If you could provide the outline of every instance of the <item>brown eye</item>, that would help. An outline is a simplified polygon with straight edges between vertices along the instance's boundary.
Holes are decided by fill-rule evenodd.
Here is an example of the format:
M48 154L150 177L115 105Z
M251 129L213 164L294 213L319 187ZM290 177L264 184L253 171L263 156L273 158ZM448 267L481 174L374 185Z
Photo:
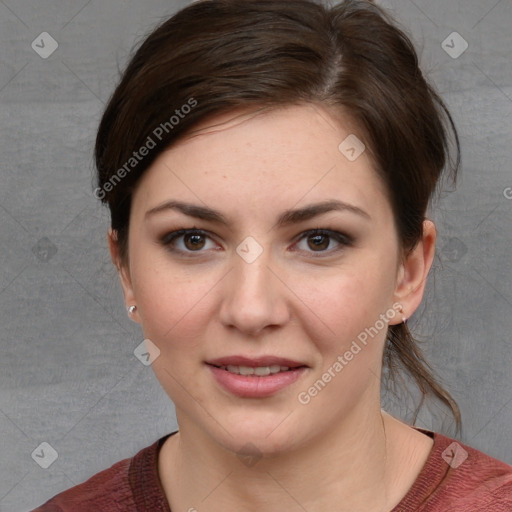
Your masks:
M316 235L310 235L308 238L308 246L313 250L324 250L328 248L330 241L329 236L322 234Z
M331 230L321 229L315 229L303 233L296 245L297 245L300 251L308 253L318 257L332 255L354 244L354 239L352 236Z
M205 244L204 236L201 234L187 234L185 235L184 236L184 244L186 248L192 251L203 248Z
M160 241L168 250L186 256L195 253L200 254L204 253L209 249L215 249L215 244L211 237L204 231L197 229L180 229L180 230L169 233L162 237Z

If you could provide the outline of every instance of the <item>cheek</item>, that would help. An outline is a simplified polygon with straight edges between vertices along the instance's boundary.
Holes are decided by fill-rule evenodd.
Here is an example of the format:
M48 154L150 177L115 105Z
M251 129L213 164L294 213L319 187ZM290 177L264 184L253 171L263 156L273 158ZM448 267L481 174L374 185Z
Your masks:
M134 260L133 269L133 282L145 337L151 339L160 349L162 353L174 351L190 351L199 344L210 314L210 305L215 287L219 280L218 272L213 273L205 268L201 271L196 268L184 269L167 265L154 261L146 260L139 265Z
M304 385L298 398L300 404L311 403L314 410L324 417L326 404L330 404L330 413L334 414L354 408L366 392L372 393L379 386L384 342L389 322L396 314L390 299L391 281L380 269L366 266L364 271L351 273L343 272L336 278L312 281L309 287L304 280L300 294L308 299L301 327L317 347L317 366L309 381Z
M363 264L356 269L342 269L336 274L308 279L303 278L297 289L297 296L304 298L304 302L308 307L309 312L307 321L303 323L303 328L308 329L311 339L321 340L326 346L338 351L343 349L368 328L374 325L381 314L385 314L390 307L393 288L390 278L391 273L386 275L378 263L372 265L366 260L367 265Z

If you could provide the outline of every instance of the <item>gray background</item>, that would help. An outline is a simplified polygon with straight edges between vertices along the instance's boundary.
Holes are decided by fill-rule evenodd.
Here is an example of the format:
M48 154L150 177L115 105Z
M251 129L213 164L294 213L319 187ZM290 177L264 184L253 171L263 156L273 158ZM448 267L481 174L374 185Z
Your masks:
M93 196L92 144L101 112L133 45L137 43L155 24L187 3L167 0L43 0L1 0L0 5L0 182L0 321L0 511L26 511L155 441L176 428L173 406L157 382L150 367L143 365L132 353L142 340L140 329L126 317L120 288L106 248L107 212ZM510 344L512 292L511 224L512 202L503 192L512 185L512 2L508 0L396 0L383 2L412 34L424 68L450 106L461 135L464 168L456 191L442 193L433 216L439 227L438 254L421 314L416 315L417 331L435 369L461 406L465 426L460 440L512 464L512 352ZM421 412L417 425L452 434L448 419L435 406ZM468 42L469 48L456 59L447 54L441 43L455 30ZM30 456L43 441L48 443L59 453L56 461L45 470ZM60 46L45 60L30 45L43 32L49 32ZM401 417L410 418L411 407L385 395L384 404ZM459 50L459 41L448 39L447 44Z

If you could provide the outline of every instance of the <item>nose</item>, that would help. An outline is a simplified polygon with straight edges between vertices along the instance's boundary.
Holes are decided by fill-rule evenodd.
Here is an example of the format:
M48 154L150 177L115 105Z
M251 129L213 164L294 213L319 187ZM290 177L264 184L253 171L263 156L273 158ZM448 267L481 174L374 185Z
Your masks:
M286 286L278 276L279 272L273 268L266 250L254 261L248 262L235 253L233 257L233 268L223 281L223 299L220 310L220 320L226 327L235 328L246 335L255 336L266 330L284 325L289 319L289 309L287 301L288 292Z

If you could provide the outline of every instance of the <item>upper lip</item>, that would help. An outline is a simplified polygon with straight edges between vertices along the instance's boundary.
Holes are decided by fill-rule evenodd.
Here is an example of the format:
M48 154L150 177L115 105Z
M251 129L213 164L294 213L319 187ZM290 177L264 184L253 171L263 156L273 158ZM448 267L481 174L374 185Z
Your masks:
M258 367L277 365L292 368L307 366L303 363L285 358L274 356L262 356L253 358L249 357L235 355L231 356L223 357L206 361L206 363L215 366L226 366L231 365L235 366Z

